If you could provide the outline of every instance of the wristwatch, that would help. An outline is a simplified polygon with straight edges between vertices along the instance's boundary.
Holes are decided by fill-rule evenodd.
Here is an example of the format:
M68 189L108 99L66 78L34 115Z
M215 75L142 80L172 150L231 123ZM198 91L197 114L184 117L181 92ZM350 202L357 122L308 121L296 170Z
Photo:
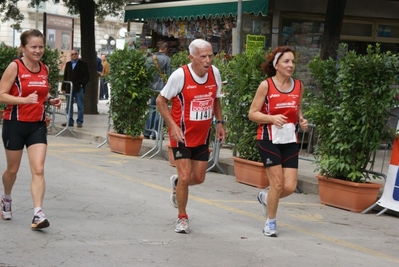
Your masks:
M49 105L50 104L50 100L54 99L56 97L50 96L49 96L46 101Z
M225 121L223 120L217 120L216 123L219 124L220 123L224 125L225 123Z

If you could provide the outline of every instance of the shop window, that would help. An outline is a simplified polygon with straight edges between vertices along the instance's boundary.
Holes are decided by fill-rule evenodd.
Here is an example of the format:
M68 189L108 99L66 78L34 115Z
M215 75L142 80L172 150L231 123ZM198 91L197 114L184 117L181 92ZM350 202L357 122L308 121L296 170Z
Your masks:
M280 42L280 45L299 46L308 46L314 48L320 48L321 44L322 37L324 30L324 22L315 20L315 21L308 20L292 19L287 18L282 20L282 30Z
M399 25L389 25L379 24L377 28L377 38L381 37L384 38L398 39L399 37Z
M307 85L312 83L312 79L310 73L310 71L307 66L311 59L320 54L320 50L322 42L322 38L324 31L324 21L320 20L303 20L295 18L283 18L282 23L282 28L280 41L280 45L287 45L292 47L296 52L296 60L297 62L295 72L295 76L301 80Z
M358 23L350 22L343 22L343 23L341 31L341 35L352 36L372 37L372 32L373 28L371 23L369 24Z

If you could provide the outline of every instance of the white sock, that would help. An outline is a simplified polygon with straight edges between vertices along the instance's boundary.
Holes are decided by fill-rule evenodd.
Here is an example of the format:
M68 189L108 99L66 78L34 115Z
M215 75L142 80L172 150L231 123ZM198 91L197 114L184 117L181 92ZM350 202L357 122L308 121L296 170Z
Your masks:
M7 195L5 194L4 193L3 198L10 200L12 200L11 195Z
M274 219L267 218L267 221L265 222L275 222L276 221L275 217Z
M40 207L35 207L34 210L34 214L35 216L38 212L42 210L42 208Z

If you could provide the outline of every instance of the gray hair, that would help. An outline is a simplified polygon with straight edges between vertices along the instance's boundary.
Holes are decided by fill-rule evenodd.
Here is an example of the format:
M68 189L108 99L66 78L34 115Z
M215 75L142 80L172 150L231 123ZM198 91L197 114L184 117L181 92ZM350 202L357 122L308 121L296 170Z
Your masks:
M196 39L192 41L189 46L189 54L192 55L198 54L197 53L197 49L202 49L208 47L212 47L210 43L202 39Z

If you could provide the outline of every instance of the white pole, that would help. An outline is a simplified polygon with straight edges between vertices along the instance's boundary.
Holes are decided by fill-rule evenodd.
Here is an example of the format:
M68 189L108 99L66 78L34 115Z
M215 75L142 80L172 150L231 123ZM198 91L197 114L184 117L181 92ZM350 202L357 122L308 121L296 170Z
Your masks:
M37 3L36 6L36 16L35 25L35 29L38 29L38 19L39 7L39 3Z
M242 0L238 0L237 13L237 42L238 54L241 54L242 52L242 40L241 36L242 30Z

